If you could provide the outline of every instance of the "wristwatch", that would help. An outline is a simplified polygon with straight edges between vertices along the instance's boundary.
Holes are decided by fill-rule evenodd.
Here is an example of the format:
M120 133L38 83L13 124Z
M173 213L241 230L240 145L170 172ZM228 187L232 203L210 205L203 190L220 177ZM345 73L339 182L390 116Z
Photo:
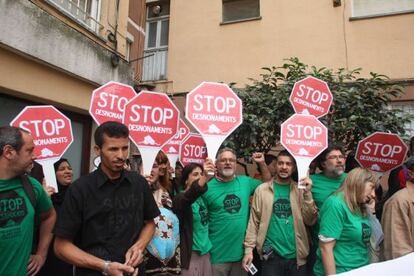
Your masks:
M107 260L107 261L104 262L104 268L102 272L102 274L106 276L109 275L108 273L110 265L111 262Z

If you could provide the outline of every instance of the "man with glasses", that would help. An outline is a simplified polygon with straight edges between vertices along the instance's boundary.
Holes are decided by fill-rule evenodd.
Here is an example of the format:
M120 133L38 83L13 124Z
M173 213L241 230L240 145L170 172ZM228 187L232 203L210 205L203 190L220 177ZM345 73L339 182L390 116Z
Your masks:
M244 255L243 248L243 243L247 226L249 213L249 201L251 196L261 181L247 176L235 176L237 159L234 150L227 148L223 148L217 155L216 164L216 175L208 184L208 191L202 196L205 202L208 210L209 218L209 237L213 246L211 250L211 260L213 267L213 275L222 276L230 275L235 276L248 275L242 268L241 261ZM263 153L253 153L253 159L259 166L263 175L263 180L267 181L272 178L265 162Z
M310 176L313 182L312 193L316 204L319 210L324 202L332 192L336 191L342 183L346 176L345 169L345 162L346 158L341 147L337 145L331 145L324 151L319 155L317 160L318 166L322 173L314 174Z
M310 176L313 183L312 189L311 191L317 207L320 210L326 199L335 191L340 187L346 177L345 168L345 163L346 159L342 147L338 145L331 145L319 155L317 159L317 164L321 172ZM316 251L319 241L318 237L319 225L317 222L312 229L312 238L313 242L307 264L308 275L313 275L313 267L316 259Z

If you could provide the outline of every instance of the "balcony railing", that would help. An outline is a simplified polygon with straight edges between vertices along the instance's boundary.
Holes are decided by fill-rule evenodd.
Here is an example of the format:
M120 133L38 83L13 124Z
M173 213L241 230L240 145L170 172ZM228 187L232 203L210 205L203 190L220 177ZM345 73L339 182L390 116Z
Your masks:
M143 70L142 81L146 81L167 80L167 66L168 52L168 48L164 48L160 49L144 50L144 56L148 56L143 61Z

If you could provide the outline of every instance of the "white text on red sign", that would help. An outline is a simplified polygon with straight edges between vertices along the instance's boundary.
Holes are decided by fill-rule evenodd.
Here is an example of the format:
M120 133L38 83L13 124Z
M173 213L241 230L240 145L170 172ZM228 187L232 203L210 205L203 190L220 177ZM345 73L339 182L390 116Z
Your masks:
M125 106L128 101L129 100L125 97L120 97L119 95L103 92L99 94L99 100L97 103L98 106L102 108L107 108L109 103L109 107L111 110L115 109L120 111L123 112L125 108ZM107 98L109 97L110 99Z
M203 157L207 152L205 146L194 145L190 145L186 144L188 145L184 145L184 156L191 156L199 158Z
M38 139L34 139L34 144L37 146L52 144L68 143L68 138L64 136L65 137L55 137L59 135L61 131L66 127L64 119L53 119L55 120L48 119L45 120L39 120L21 121L18 126L30 132L32 128L34 131L34 137L40 137L44 135L49 136L54 136L54 138Z
M193 113L191 117L195 120L204 120L222 122L229 123L233 123L237 122L237 118L230 115L233 111L237 104L235 99L230 97L219 97L207 95L201 95L199 94L194 96L194 100L195 104L193 107L195 111L200 112L202 111L204 113ZM220 115L209 114L211 113L219 113Z
M315 127L296 124L289 124L285 127L287 127L287 131L286 136L292 139L286 139L286 143L289 144L303 145L310 146L316 146L320 147L323 146L319 141L315 141L319 139L319 138L323 133L322 127L318 126L313 126Z

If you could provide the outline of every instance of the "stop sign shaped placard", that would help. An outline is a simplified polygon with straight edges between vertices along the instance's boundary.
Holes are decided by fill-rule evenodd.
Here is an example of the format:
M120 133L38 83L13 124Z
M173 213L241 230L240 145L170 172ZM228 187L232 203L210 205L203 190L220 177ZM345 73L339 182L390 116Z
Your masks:
M207 150L206 145L202 137L198 134L190 133L182 142L180 146L180 160L184 167L185 166L191 163L196 163L203 164L207 157Z
M91 99L89 112L92 117L98 125L99 125L107 121L113 121L122 122L123 120L124 109L127 102L131 100L136 94L134 90L131 86L116 82L111 81L93 91Z
M403 142L399 136L395 134L376 132L367 137L359 142L355 158L362 167L371 169L371 170L382 173L390 170L401 165L404 161L407 154L408 149L407 145Z
M186 118L197 130L201 135L210 135L226 137L232 133L242 122L242 103L238 96L225 84L209 82L204 82L187 94L186 103Z
M125 107L124 119L123 123L127 126L130 132L130 139L136 144L138 148L143 147L162 148L169 140L175 136L178 130L179 122L179 111L166 94L162 93L145 91L142 91L128 102Z
M35 146L34 153L39 161L42 160L60 158L69 147L73 141L72 129L70 120L53 106L27 106L20 112L10 124L12 126L19 127L28 131L31 133Z
M327 129L314 115L294 114L281 125L281 144L296 158L304 158L313 159L328 147L328 136Z
M167 155L170 154L179 154L180 144L185 138L189 135L190 131L188 127L182 119L180 119L178 131L176 135L166 144L164 146L162 149Z
M313 115L318 118L327 114L329 111L333 98L332 94L326 82L311 76L309 76L297 82L296 82L293 88L289 99L296 113L303 114L308 114Z

